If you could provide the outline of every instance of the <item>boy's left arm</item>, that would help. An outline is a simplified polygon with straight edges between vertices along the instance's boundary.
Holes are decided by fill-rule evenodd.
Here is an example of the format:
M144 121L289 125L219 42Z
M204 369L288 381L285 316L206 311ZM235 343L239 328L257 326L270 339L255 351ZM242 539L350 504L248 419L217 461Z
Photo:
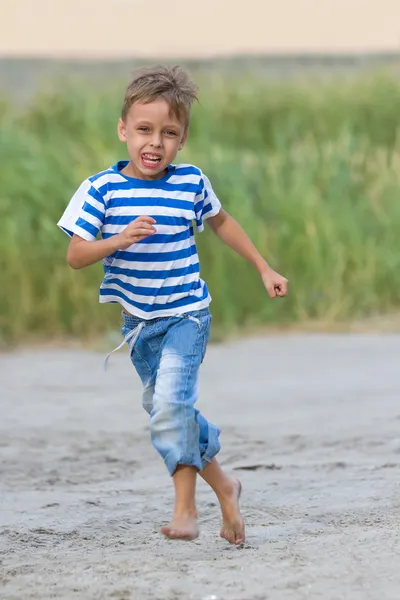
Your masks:
M268 293L271 298L287 296L288 290L288 280L284 277L274 271L260 254L255 247L243 229L225 210L221 209L217 215L209 218L207 222L216 235L226 244L255 267L258 271L263 281L265 287Z

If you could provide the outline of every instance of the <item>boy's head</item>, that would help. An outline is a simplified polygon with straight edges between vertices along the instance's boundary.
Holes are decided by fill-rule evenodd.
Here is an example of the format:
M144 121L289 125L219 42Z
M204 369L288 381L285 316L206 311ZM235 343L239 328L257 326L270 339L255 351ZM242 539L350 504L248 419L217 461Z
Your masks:
M171 68L159 67L144 69L138 72L127 88L122 109L121 117L118 124L118 134L120 140L127 143L128 150L134 175L142 179L156 179L162 177L168 165L174 160L177 153L183 146L186 141L190 118L190 112L192 104L197 98L197 87L182 68L176 66Z

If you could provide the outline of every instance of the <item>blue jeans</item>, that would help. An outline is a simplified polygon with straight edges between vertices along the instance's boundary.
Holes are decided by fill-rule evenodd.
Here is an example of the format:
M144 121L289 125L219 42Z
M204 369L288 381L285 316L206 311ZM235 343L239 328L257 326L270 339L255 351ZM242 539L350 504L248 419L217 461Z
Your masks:
M195 407L198 394L198 375L200 366L204 358L210 333L211 317L208 308L173 317L167 317L144 321L136 317L123 313L124 324L121 330L124 337L132 337L131 352L131 359L144 386L142 401L143 406L150 416L150 429L152 443L163 459L172 476L178 465L190 465L202 470L220 450L219 435L221 430L206 419Z

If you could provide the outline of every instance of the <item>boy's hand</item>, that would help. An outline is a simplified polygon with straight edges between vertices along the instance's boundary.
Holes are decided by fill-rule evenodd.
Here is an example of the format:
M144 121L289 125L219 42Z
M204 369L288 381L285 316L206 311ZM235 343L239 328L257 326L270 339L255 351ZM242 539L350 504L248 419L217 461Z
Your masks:
M118 245L121 249L125 249L133 244L138 242L155 233L156 231L153 225L157 222L151 217L145 216L141 216L130 222L127 226L121 233L117 235L118 239Z
M288 280L276 272L269 268L262 273L262 279L265 287L268 293L271 298L279 297L283 297L287 296L288 292Z

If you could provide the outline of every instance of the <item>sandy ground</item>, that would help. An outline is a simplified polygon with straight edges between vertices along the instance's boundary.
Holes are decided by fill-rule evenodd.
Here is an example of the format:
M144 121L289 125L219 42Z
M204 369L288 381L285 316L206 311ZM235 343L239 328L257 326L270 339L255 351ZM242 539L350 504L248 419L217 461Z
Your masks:
M124 351L115 357L107 374L102 372L102 355L80 351L28 351L0 356L1 405L0 434L0 597L4 600L38 599L201 600L398 600L400 596L399 544L400 420L399 336L296 335L255 339L210 348L202 373L201 409L223 428L221 459L226 468L240 476L244 485L243 509L247 522L248 541L243 549L234 548L218 538L219 512L212 494L201 480L198 490L201 537L193 543L164 541L157 531L171 513L173 496L167 472L150 444L146 416L140 405L140 385Z

